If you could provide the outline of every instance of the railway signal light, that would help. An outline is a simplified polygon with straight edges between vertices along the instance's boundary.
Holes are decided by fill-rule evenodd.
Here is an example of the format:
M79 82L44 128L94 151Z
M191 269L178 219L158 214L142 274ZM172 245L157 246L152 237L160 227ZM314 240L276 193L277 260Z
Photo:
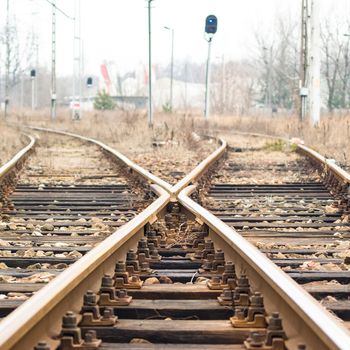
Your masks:
M210 15L206 17L205 26L205 32L208 34L215 34L217 30L217 17L214 15Z
M87 87L91 87L93 84L93 78L92 77L88 77L87 80L86 85L87 83Z
M205 100L204 117L207 119L209 115L209 107L210 85L210 63L211 49L211 45L212 39L217 30L217 22L218 24L217 17L214 15L210 15L206 17L205 23L205 27L206 39L208 42L208 53L206 69Z

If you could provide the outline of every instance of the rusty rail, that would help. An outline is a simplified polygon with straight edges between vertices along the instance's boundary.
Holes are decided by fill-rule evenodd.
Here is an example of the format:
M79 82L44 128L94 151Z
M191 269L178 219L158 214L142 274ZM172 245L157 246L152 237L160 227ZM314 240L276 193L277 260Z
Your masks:
M302 154L310 159L310 160L318 170L325 183L326 187L330 190L346 209L350 208L350 174L343 169L333 161L324 157L317 152L306 146L301 144L297 144L297 150Z
M15 349L21 350L33 348L38 340L45 339L50 345L58 345L48 335L58 334L62 317L67 310L79 311L82 297L87 289L99 289L99 283L105 273L113 272L116 261L123 257L129 249L134 247L139 239L143 236L144 226L149 222L153 222L170 201L170 195L157 185L152 185L152 190L161 196L141 213L120 228L96 247L59 275L51 282L36 293L30 300L23 304L2 321L0 327L1 331L0 344L0 350ZM47 331L46 337L42 338L42 329ZM50 324L50 330L46 329Z
M16 166L19 162L23 161L26 156L27 156L29 151L34 147L35 143L35 139L33 136L25 134L24 136L26 136L29 140L29 144L22 149L10 160L6 163L4 165L0 166L0 181L2 181Z
M225 140L219 138L220 147L211 154L205 159L195 168L187 175L175 185L171 189L172 195L176 198L180 191L190 184L194 182L212 167L224 154L227 148L227 144Z
M307 344L307 349L347 349L350 342L350 332L343 326L310 295L255 247L234 230L188 197L195 190L195 186L189 186L180 193L178 197L180 203L195 217L209 227L209 236L225 253L234 263L238 267L247 274L254 288L262 292L266 301L266 307L269 312L274 312L278 310L284 321L284 327L289 337L287 344L294 348L301 342Z
M73 133L51 129L44 128L40 127L26 126L28 128L34 130L53 133L61 135L70 136L99 146L106 152L119 160L132 170L138 174L143 178L150 183L156 184L164 189L169 193L172 186L165 181L159 178L135 163L125 156L111 147L107 145L100 141Z
M34 147L36 141L34 137L30 135L25 134L23 135L29 139L29 144L22 149L11 159L6 163L0 167L0 202L4 206L10 205L7 198L11 192L15 185L15 178L16 173L22 166L26 158Z

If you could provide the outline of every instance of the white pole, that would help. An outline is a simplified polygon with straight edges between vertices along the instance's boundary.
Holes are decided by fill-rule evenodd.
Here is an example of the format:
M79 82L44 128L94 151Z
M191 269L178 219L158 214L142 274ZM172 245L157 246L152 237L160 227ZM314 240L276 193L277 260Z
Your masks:
M311 13L311 46L310 69L311 76L310 83L310 118L313 126L318 126L320 119L321 98L320 95L320 68L321 64L320 59L320 37L319 0L312 0Z
M210 63L211 47L212 37L210 37L208 41L208 53L206 71L206 82L205 101L205 108L204 113L205 119L208 119L209 115L209 110L210 100L209 102L210 94Z
M35 109L35 77L31 77L31 96L32 94L31 99L31 108L33 112Z
M52 0L52 57L51 78L51 120L55 120L56 118L56 0Z
M9 0L7 0L6 7L6 28L5 32L6 42L6 56L5 87L5 100L4 113L4 117L6 118L8 114L9 94L9 84L10 59L10 30L9 25L10 27L9 12Z
M151 129L153 126L153 121L152 100L152 62L151 57L152 59L151 50L151 4L152 0L148 0L148 42L149 46L148 51L148 80L148 110L148 125Z

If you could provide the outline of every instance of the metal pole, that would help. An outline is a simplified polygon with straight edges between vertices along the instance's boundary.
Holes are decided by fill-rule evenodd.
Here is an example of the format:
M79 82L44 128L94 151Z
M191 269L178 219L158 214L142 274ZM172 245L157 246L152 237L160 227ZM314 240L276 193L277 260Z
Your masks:
M272 113L272 46L270 46L269 55L268 75L268 97L269 103L270 113Z
M10 31L9 24L10 26L9 19L9 0L7 0L6 17L6 61L5 82L5 100L4 113L4 117L6 118L8 114L9 94L9 86L10 56Z
M35 79L33 76L31 79L31 108L33 112L35 109Z
M170 92L170 108L172 112L173 110L173 84L174 66L174 29L171 30L172 37L172 41L171 56L171 75Z
M153 126L153 121L152 100L152 62L151 57L152 59L151 52L151 4L152 0L148 0L148 41L149 45L148 50L149 57L148 58L148 71L149 69L148 79L148 124L151 129Z
M51 120L55 120L56 118L56 0L52 0L52 56L51 77Z
M221 80L222 78L221 85L221 96L222 102L221 100L222 105L222 109L221 110L222 114L225 114L225 109L226 111L225 105L226 101L225 94L225 62L224 53L222 56L222 70L221 74L222 74Z
M299 116L299 120L302 121L305 119L306 109L306 103L307 97L305 93L302 89L305 89L306 85L307 72L308 66L308 23L309 19L308 14L308 0L302 0L302 10L301 17L302 15L301 28L301 39L300 62L300 101Z
M311 25L311 47L310 70L311 74L310 85L310 113L311 121L313 126L318 126L320 119L320 108L321 104L320 91L320 31L319 8L319 0L312 0Z
M206 71L206 82L205 101L205 105L204 116L207 120L209 116L209 105L210 85L210 64L211 46L212 38L211 36L208 40L208 53Z

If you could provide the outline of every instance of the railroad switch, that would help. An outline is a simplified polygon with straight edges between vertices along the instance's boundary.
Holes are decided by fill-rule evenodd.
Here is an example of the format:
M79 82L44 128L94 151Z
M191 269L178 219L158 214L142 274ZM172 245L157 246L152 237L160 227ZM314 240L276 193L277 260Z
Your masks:
M102 341L96 338L96 331L87 331L84 336L84 339L82 339L81 330L78 326L77 317L72 311L68 311L63 317L62 325L62 329L60 335L60 344L57 350L73 350L77 349L82 350L96 350L100 345Z
M84 303L80 313L82 314L82 319L79 324L79 326L114 326L117 320L117 317L113 315L113 310L110 308L105 308L101 317L100 308L97 303L97 295L91 291L87 291L84 296Z
M255 292L250 299L250 304L248 308L247 316L244 318L245 311L242 307L235 307L235 315L232 317L230 319L232 326L236 328L266 328L267 324L265 318L265 311L264 307L263 298L259 292Z
M123 289L117 290L113 287L114 282L112 277L106 274L102 279L102 284L99 293L99 297L98 304L101 306L126 306L130 304L132 300L132 296L128 296L127 291Z

